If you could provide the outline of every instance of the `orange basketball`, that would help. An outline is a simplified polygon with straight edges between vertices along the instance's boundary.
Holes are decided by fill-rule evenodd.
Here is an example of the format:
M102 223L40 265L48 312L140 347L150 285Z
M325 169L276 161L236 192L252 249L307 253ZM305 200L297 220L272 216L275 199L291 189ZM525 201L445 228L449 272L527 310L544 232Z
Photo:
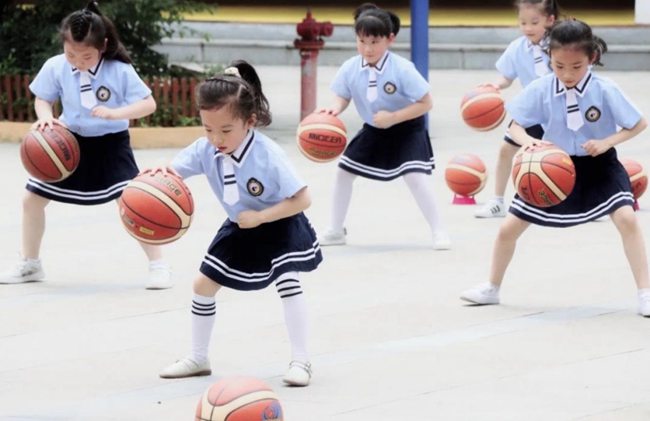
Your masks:
M454 193L464 196L472 196L479 192L484 188L487 178L487 170L482 160L478 156L468 153L455 156L448 164L445 170L445 180L448 186Z
M42 131L32 130L25 135L20 146L20 155L24 167L31 176L45 182L57 182L63 180L73 173L79 164L80 154L78 142L72 133L60 125L54 125L52 128L48 127Z
M628 158L624 158L620 160L624 167L630 179L632 187L632 191L635 199L641 197L647 188L648 184L648 178L642 166L636 161L632 159Z
M279 400L271 388L264 382L254 377L235 377L223 378L215 383L206 390L199 401L196 410L195 421L283 421L283 412Z
M475 88L469 92L462 98L460 107L462 117L466 124L472 128L481 131L486 131L491 130L500 125L504 118L506 113L504 106L504 102L498 90L490 86L484 86Z
M513 161L512 178L518 194L524 201L538 207L547 207L556 205L566 199L573 189L576 175L574 165L570 157L566 152L552 144L543 144L538 146L523 148L515 157Z
M153 174L144 174L138 176L129 182L123 191L119 201L121 219L129 234L141 241L152 244L162 244L172 242L179 238L186 232L190 225L194 208L193 200L190 190L180 178L170 173L157 172Z
M297 141L299 149L308 159L317 162L328 162L338 157L344 150L347 142L345 125L338 117L325 113L312 113L303 119L300 123L297 130Z

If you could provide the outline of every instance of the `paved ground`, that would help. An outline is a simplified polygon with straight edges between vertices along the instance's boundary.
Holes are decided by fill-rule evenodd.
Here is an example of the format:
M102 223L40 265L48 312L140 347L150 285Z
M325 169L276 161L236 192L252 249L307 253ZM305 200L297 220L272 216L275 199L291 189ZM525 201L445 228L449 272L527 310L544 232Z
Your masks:
M471 308L457 299L460 290L486 279L491 245L500 221L473 219L474 206L454 206L439 170L431 179L454 243L453 251L432 251L426 225L402 181L383 184L358 180L349 216L349 246L324 249L325 261L319 270L304 276L304 286L310 303L314 380L308 389L283 388L280 377L290 359L280 302L272 288L258 293L224 291L218 295L219 308L211 353L214 376L174 381L158 379L158 370L188 351L190 283L213 234L225 216L202 178L188 180L198 206L193 226L185 237L165 249L175 269L176 288L160 292L144 291L145 259L133 240L122 231L114 204L89 208L53 204L48 211L48 228L42 249L48 282L0 287L0 420L192 420L195 403L205 388L222 376L242 374L263 378L277 391L289 421L488 420L539 420L638 421L650 419L650 320L636 316L636 292L612 222L593 223L567 230L533 228L524 236L504 285L501 306ZM467 89L494 76L494 72L431 72L435 109L431 116L432 141L441 167L457 152L474 152L493 168L503 129L487 133L474 132L463 125L458 114L459 99ZM298 118L298 68L264 67L260 69L276 118L268 133L277 138L309 184L314 200L308 214L317 228L326 227L334 164L312 164L298 153L292 138ZM19 242L20 199L25 175L18 158L18 144L0 144L0 163L4 176L0 201L0 267L14 263ZM648 73L609 73L646 114L650 115L650 78ZM649 131L620 148L620 153L650 166ZM142 167L166 163L177 151L169 149L135 151ZM327 85L336 69L321 68L319 103L327 104ZM645 196L638 214L646 234L650 233L650 216ZM352 132L360 126L352 109L342 116ZM486 190L478 196L479 203L491 195Z

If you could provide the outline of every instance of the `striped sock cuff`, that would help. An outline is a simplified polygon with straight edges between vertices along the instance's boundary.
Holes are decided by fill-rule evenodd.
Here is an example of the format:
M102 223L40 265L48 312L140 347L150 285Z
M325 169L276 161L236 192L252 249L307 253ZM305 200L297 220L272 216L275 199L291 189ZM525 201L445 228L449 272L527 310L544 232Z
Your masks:
M203 316L213 316L216 312L216 303L214 297L206 297L195 294L192 301L192 313L196 315Z
M285 279L276 282L276 288L278 293L282 299L302 294L303 292L299 280L295 279Z

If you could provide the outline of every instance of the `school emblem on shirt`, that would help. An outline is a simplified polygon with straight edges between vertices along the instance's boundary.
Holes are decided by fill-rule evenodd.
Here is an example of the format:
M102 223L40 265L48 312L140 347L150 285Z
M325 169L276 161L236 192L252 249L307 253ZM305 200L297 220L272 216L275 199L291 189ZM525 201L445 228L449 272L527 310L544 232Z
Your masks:
M591 106L585 113L585 117L589 122L593 122L597 121L600 117L601 116L601 112L597 107L593 106Z
M386 82L383 87L384 92L390 95L395 93L397 89L395 84L394 84L391 82Z
M96 97L99 101L106 102L110 99L111 95L111 93L109 89L104 86L100 86L97 90L96 93Z
M261 195L262 194L264 190L264 186L258 180L254 178L250 178L247 183L247 190L251 195L256 197Z

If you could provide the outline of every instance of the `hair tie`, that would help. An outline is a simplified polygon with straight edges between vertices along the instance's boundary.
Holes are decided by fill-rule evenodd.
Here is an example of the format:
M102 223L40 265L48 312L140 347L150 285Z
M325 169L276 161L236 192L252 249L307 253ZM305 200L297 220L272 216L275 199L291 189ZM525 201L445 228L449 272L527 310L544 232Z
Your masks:
M241 78L241 76L238 68L233 66L225 69L223 73L225 75L235 76Z

